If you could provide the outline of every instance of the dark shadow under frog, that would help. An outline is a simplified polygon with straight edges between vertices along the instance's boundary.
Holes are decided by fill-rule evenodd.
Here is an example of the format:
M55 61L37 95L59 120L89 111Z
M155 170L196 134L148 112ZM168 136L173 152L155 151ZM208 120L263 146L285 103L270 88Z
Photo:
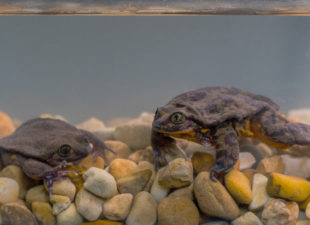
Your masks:
M76 173L72 171L60 170L65 167L70 162L75 164L90 154L94 154L95 158L100 155L105 159L105 149L115 153L113 150L106 146L102 140L93 134L87 131L78 129L71 125L63 121L55 119L50 119L36 118L23 123L14 133L4 138L0 139L1 165L5 166L13 164L21 167L27 176L39 180L45 180L51 196L53 182L60 179L69 173Z

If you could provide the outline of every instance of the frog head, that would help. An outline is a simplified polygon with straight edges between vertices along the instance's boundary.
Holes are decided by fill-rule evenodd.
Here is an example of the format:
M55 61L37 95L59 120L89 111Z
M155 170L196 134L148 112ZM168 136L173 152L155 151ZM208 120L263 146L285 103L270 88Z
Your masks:
M198 119L198 112L192 107L188 105L178 103L173 105L169 104L163 107L159 107L156 111L154 119L152 126L154 131L171 136L185 139L195 141L195 133L201 126Z

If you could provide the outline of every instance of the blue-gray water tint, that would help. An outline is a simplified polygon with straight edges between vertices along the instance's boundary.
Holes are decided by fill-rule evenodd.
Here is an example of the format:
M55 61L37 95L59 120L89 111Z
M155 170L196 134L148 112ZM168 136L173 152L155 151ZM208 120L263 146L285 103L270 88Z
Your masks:
M114 118L138 116L142 111L154 111L157 106L164 104L177 94L200 87L217 85L234 86L271 97L281 106L281 111L285 112L292 108L310 107L310 17L235 16L171 17L53 17L38 16L34 17L0 17L0 109L13 117L23 120L38 116L42 113L61 114L74 124L93 116L106 121Z

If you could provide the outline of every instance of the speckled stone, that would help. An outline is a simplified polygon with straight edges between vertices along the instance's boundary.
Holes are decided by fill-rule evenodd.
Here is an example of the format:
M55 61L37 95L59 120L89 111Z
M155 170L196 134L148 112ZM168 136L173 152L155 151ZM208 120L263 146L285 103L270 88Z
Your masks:
M149 169L145 169L147 170L142 170L134 173L128 176L118 179L117 183L118 189L120 193L130 193L134 195L144 190L144 189L148 183L152 175L152 171Z
M153 183L150 192L153 197L157 202L158 204L161 201L168 195L169 189L162 186L158 183L158 178L161 174L163 172L164 168L161 168L158 170Z
M126 225L152 225L155 223L157 216L157 204L150 193L144 191L139 193L135 196L133 204L128 216L126 220Z
M169 189L174 188L178 188L190 185L193 181L193 170L192 163L182 158L177 158L176 160L170 161L163 171L160 175L158 179L159 184L164 187Z
M262 214L262 222L266 225L295 225L296 220L297 220L299 212L299 208L296 202L288 202L284 200L280 199L276 199L270 198L264 206L264 208Z
M161 201L158 207L158 225L180 225L178 224L187 225L198 225L199 223L199 212L196 206L195 205L189 198L185 197L168 197Z
M278 173L284 173L285 169L285 166L282 158L280 155L276 155L268 158L265 158L259 162L259 163L256 169L258 170L258 172L263 174L275 172Z
M52 194L59 195L68 196L72 202L74 198L76 193L76 188L74 184L72 183L70 179L63 179L65 180L55 181L53 184ZM45 185L45 187L47 191L47 187Z
M207 215L221 218L229 220L233 220L239 216L239 209L236 203L221 183L212 181L208 172L202 172L195 178L194 185L194 191L196 199L197 199L200 210Z
M28 208L22 204L15 202L10 202L12 203L7 203L3 205L2 204L1 211L2 223L0 224L11 225L26 225L24 224L31 225L38 225L38 224L34 216Z

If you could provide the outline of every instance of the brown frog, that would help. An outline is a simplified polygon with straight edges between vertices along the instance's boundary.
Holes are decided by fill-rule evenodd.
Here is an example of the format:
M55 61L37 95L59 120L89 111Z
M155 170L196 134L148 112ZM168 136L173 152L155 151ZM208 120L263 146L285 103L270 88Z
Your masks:
M100 155L105 159L105 149L115 153L113 150L106 146L102 140L93 134L87 131L78 129L71 125L63 121L55 119L48 119L36 118L23 123L14 133L9 136L0 139L0 156L2 167L11 164L20 166L22 168L26 175L34 179L45 179L51 196L53 181L58 180L69 173L76 173L72 171L60 170L65 167L66 167L68 162L76 163L90 154L94 154L95 158Z
M153 122L152 145L156 158L163 158L163 153L171 151L175 146L175 141L172 137L180 138L195 142L207 146L211 145L215 146L216 152L216 164L212 169L210 173L211 180L215 180L233 168L239 157L239 137L248 137L257 138L266 143L280 149L288 148L293 145L310 145L310 126L305 124L291 122L278 112L279 106L268 98L264 96L255 94L235 88L229 87L208 87L184 93L174 98L164 106L157 108Z

